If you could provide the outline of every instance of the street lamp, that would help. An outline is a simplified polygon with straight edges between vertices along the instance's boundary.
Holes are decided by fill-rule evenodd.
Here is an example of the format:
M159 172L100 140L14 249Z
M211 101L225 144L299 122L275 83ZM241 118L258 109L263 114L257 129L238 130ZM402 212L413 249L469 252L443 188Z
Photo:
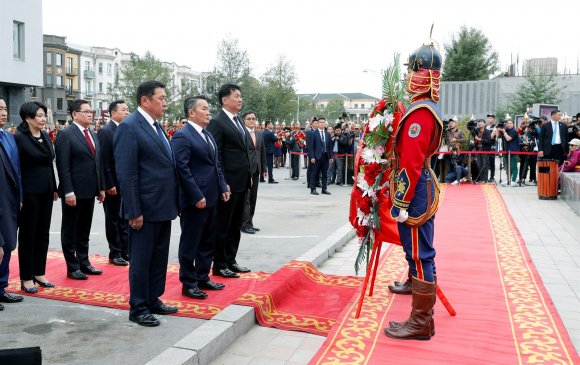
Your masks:
M291 100L289 101L295 102L297 103L296 120L297 122L301 122L299 120L299 110L300 100L300 96L297 95L297 100Z

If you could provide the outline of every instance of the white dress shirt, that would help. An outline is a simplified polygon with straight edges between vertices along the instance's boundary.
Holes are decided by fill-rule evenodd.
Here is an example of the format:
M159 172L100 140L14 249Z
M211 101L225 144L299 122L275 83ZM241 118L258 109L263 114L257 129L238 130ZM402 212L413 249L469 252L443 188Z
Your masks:
M561 144L561 138L559 130L559 122L557 122L553 120L551 120L552 126L553 131L555 134L556 135L554 144Z
M203 132L203 128L197 124L189 120L187 122L193 127L202 138L203 139L212 147L212 151L215 151L215 146L209 138L206 138L206 136Z

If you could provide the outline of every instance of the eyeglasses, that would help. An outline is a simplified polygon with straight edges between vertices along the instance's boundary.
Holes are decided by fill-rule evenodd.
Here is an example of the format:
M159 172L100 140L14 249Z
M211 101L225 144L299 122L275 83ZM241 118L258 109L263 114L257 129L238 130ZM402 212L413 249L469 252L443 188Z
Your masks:
M35 117L39 118L43 118L47 116L44 114L36 114Z
M93 111L91 110L85 110L83 111L76 111L79 113L89 114L93 114Z
M254 117L247 117L244 119L249 120L256 120L256 118Z

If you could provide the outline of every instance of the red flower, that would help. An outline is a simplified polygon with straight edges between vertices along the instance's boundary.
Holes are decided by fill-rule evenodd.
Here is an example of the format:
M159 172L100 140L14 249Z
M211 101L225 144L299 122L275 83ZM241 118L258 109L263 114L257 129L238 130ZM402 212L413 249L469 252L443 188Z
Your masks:
M364 226L360 225L356 228L356 235L359 237L365 237L368 231L368 228Z
M367 196L358 201L359 208L365 215L369 215L372 207L372 203L371 199Z
M380 164L376 163L370 163L370 164L364 166L364 177L368 184L372 186L374 183L378 175L382 170L382 168Z

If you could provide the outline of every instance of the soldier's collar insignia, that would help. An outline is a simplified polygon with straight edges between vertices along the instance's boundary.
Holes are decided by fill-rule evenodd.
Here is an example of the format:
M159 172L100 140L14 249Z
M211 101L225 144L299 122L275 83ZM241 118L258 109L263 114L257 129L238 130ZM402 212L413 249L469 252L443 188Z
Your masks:
M409 128L408 132L408 136L412 138L415 138L419 136L421 129L421 128L420 124L416 123L413 123Z

